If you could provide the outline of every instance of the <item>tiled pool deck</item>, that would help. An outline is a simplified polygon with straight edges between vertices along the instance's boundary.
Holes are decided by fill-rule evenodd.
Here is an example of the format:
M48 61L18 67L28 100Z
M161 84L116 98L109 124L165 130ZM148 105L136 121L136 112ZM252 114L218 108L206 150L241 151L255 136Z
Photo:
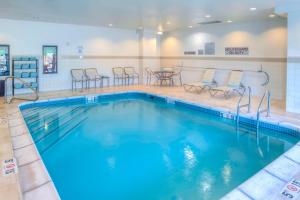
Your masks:
M13 199L48 200L59 199L56 190L38 153L28 131L22 116L17 105L25 101L15 101L11 104L3 104L3 99L0 99L1 102L0 107L0 161L14 157L17 159L19 173L7 176L0 175L0 199L13 200ZM262 199L283 199L280 192L287 182L294 178L300 178L300 142L298 144L257 174L224 197L224 199L237 200ZM114 87L102 89L91 89L87 91L79 92L66 91L50 92L40 94L40 100L44 100L56 98L61 98L91 94L111 93L125 91L141 91L158 95L166 96L209 107L227 112L235 113L238 98L234 97L226 100L222 97L211 97L207 92L201 94L187 93L180 87L175 87L135 86L129 86L127 87ZM284 104L279 101L273 101L271 109L271 117L263 119L276 125L280 124L300 131L300 114L293 114L284 112ZM255 117L257 107L259 99L253 97L252 106L252 112L244 115L250 117Z

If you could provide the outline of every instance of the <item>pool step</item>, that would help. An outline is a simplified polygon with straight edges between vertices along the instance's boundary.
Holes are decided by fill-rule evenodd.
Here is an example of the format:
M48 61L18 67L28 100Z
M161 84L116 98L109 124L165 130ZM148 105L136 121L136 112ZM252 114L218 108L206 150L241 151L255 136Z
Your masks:
M41 140L58 131L62 129L69 124L70 124L79 117L83 114L87 112L90 109L88 108L83 107L80 109L76 109L75 111L71 111L67 113L64 117L60 117L57 121L56 119L56 123L51 123L49 126L47 123L47 127L41 128L43 129L39 129L35 132L32 132L32 136L35 142L39 142Z
M56 108L50 109L43 111L45 112L38 112L33 116L25 118L25 121L29 124L31 124L40 120L41 119L46 117L54 113L58 113L63 109L65 108L63 107L60 107Z
M40 119L35 121L31 123L26 122L31 131L31 133L37 132L40 129L44 127L47 122L47 124L48 126L53 123L54 123L58 120L69 114L71 114L75 111L81 107L80 106L74 107L64 108L63 112L58 112L52 113L47 115L42 118L38 118Z
M256 127L251 126L247 125L240 123L242 124L239 124L236 128L237 132L238 130L240 134L247 134L256 135L257 131Z
M54 132L54 134L49 135L38 142L36 144L38 148L40 153L42 154L44 153L54 146L68 135L71 133L85 121L89 118L86 116L82 116L78 117L78 116L73 119L72 118L72 122L65 125L65 126Z
M27 111L28 110L23 110L22 113L25 119L28 118L29 118L38 114L39 113L41 113L45 111L49 110L49 107L36 107L38 108L31 109Z
M43 108L47 108L45 106L43 107L38 107L30 108L22 110L22 113L25 115L29 115L27 114L33 113L37 110Z

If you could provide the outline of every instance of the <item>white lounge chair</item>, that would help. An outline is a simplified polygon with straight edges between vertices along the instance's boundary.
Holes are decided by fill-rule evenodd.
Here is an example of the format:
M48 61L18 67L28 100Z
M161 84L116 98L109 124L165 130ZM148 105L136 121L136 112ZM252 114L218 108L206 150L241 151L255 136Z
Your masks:
M229 78L226 85L213 88L210 89L210 92L211 96L215 96L216 94L220 92L223 93L223 94L226 99L229 98L232 93L237 92L240 96L242 92L245 88L241 82L242 81L243 73L242 71L238 70L234 70L230 72Z
M199 93L200 93L205 89L209 89L213 88L217 86L217 84L214 78L215 74L215 69L211 68L212 69L205 69L202 79L200 82L196 82L188 84L184 84L183 86L186 92L187 91L195 91Z

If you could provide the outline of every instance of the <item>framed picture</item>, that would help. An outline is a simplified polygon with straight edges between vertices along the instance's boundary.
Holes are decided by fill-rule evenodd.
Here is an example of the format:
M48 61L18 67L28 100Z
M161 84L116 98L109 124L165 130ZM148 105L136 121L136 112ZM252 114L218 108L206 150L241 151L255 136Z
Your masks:
M0 43L0 76L9 76L10 74L10 49L9 45L1 45Z
M58 48L57 46L49 45L44 45L43 48L43 73L46 74L53 74L58 72L57 59Z

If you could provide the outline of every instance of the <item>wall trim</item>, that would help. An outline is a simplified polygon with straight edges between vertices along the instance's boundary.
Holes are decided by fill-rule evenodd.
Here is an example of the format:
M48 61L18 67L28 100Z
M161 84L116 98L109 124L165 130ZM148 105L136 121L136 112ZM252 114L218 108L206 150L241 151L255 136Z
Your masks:
M104 55L87 55L82 58L83 59L151 59L172 60L197 60L218 61L231 61L252 62L275 62L286 63L288 59L287 58L265 57L235 57L207 56L157 56L124 56ZM62 59L80 59L79 56L75 55L63 55L59 57ZM295 62L295 61L300 62L300 57L299 57L291 59ZM290 58L289 61L290 63Z
M218 61L233 61L250 62L278 62L285 63L287 62L287 58L265 57L243 57L221 56L181 56L162 56L159 58L164 59L171 59L190 60L199 60Z
M81 59L140 59L140 57L138 56L117 56L109 55L105 56L99 55L83 55L83 58ZM79 55L63 55L59 57L62 59L80 59Z
M288 57L287 62L290 63L300 63L300 57Z

